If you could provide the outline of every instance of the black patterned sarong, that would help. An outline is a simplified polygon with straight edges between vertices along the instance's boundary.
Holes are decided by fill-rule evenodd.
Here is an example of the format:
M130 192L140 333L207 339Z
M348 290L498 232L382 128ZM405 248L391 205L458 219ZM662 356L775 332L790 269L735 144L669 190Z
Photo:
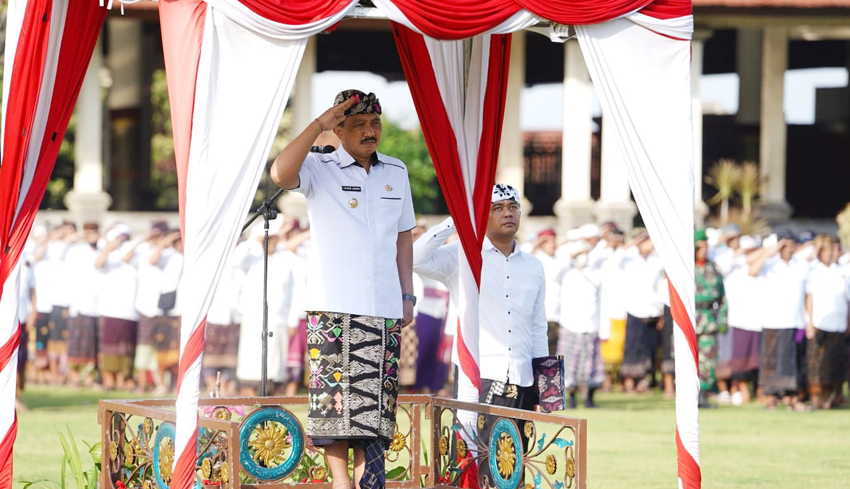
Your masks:
M396 422L396 403L398 392L398 363L400 351L401 320L327 312L308 312L307 325L307 349L310 371L308 421L307 434L317 447L341 440L381 440L387 448L392 440Z

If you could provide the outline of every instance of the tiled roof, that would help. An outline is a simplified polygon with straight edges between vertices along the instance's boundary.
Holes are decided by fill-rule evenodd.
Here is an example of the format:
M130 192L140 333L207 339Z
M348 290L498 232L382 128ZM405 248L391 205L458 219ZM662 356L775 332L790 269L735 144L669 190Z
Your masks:
M850 8L850 0L692 0L694 7L719 7L742 8L759 8L763 7L768 8Z

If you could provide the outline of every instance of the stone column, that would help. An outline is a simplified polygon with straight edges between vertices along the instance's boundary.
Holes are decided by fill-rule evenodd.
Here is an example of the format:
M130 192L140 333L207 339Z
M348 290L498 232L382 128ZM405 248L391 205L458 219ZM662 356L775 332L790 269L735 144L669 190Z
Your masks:
M313 115L312 102L312 77L316 73L317 59L316 39L313 35L308 41L297 74L290 101L293 113L293 121L292 134L297 135L307 127L318 114ZM277 202L278 209L287 215L303 219L307 219L307 210L306 199L302 194L295 192L285 192ZM328 99L325 106L330 107L333 101Z
M613 221L620 229L627 231L632 229L634 217L637 213L636 205L631 199L630 186L629 188L625 159L616 140L618 136L610 118L606 118L603 113L601 135L601 181L600 198L596 205L596 215L599 222Z
M592 104L591 102L592 90L590 77L578 42L574 40L565 42L565 63L563 89L563 122L561 180L561 197L555 204L555 213L558 217L558 227L561 232L594 221L594 202L591 198L591 175Z
M520 101L521 91L525 84L525 45L525 31L513 33L511 44L511 60L506 98L506 102L499 157L496 175L496 183L506 183L516 188L521 194L523 214L527 216L531 211L532 205L525 195L524 188L524 158L523 137L520 127Z
M759 215L774 223L785 221L790 217L792 209L785 199L786 167L787 127L784 114L784 77L788 62L788 33L785 27L771 26L765 28L763 37L761 93L759 163L761 176L763 180L760 192Z
M66 194L65 203L74 219L81 222L99 220L111 204L112 199L103 189L103 113L104 107L100 79L100 73L103 63L102 44L99 39L96 45L80 91L76 106L77 111L75 139L75 170L73 188Z
M699 228L704 226L705 219L709 212L708 207L702 198L703 180L703 117L700 87L700 81L703 71L704 43L712 34L708 31L696 31L693 37L691 47L691 69L692 105L694 144L694 160L693 164L694 180L695 226Z
M113 82L107 101L110 114L109 124L110 130L110 188L115 210L136 210L142 196L149 186L149 182L142 178L149 171L142 171L142 165L150 166L150 161L141 161L142 135L143 77L143 31L141 21L127 18L112 17L106 22L109 45L107 62L110 69Z
M759 147L758 126L760 122L761 100L762 40L762 30L758 28L737 30L736 63L736 68L739 78L739 102L736 120L738 126L747 129L740 132L738 157L739 161L759 161Z

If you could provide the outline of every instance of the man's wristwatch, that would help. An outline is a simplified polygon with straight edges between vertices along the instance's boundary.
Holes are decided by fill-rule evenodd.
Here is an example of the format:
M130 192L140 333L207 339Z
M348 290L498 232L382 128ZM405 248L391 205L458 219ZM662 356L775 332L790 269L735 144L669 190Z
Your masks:
M417 299L415 295L409 294L402 294L403 301L405 300L410 301L415 307L417 300Z

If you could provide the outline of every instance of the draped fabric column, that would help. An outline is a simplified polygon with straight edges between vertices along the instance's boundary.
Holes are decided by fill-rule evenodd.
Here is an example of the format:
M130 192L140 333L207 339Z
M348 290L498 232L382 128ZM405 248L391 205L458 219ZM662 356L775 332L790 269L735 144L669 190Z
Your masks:
M20 327L17 316L18 302L19 259L54 165L106 12L95 3L66 0L12 0L8 2L4 69L2 157L0 164L0 298L0 489L12 487L12 450L17 430L15 410L17 351L20 339Z
M577 26L577 34L606 118L614 123L617 143L625 159L630 185L642 217L663 262L668 278L672 313L675 324L674 335L676 386L676 437L680 488L700 488L697 347L694 326L694 256L693 141L690 99L690 39L693 29L689 2L666 0L624 18L589 26Z
M481 248L485 236L504 110L510 50L510 35L481 35L468 40L470 44L469 63L465 68L464 41L439 41L420 35L394 23L393 30L402 63L443 193L460 234L462 246L460 284L461 296L454 298L459 310L457 349L461 374L459 399L477 403L480 384L478 364L478 293L482 265Z
M198 400L206 315L225 263L234 247L263 171L308 38L334 25L354 6L353 0L312 0L282 4L252 0L162 0L160 6L164 53L172 112L185 260L182 284L188 284L182 289L181 348L177 388L176 458L171 488L190 489L194 483L197 459Z

